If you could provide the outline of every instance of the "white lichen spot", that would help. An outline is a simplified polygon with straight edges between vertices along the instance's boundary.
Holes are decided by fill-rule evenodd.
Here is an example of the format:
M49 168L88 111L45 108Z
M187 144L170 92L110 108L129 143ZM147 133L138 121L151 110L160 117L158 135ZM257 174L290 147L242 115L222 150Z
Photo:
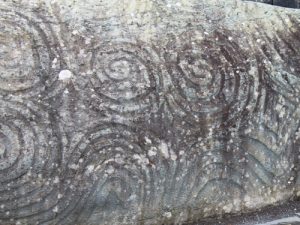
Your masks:
M70 167L68 168L76 170L80 167L76 164L72 164L68 166Z
M137 159L137 163L143 167L149 164L149 159L144 156L145 155L134 154L133 157L136 161Z
M87 167L87 174L89 174L93 172L95 167L94 165L90 165L88 166Z
M58 60L56 57L52 62L52 68L55 69L56 68L58 63L57 64Z
M57 177L55 177L53 182L56 184L59 183L59 177L55 176Z
M73 30L72 33L74 35L78 35L79 33L79 31L77 30Z
M156 156L157 152L156 153L156 148L152 147L148 152L148 156L151 157Z
M225 205L223 208L224 212L226 213L230 213L232 211L233 207L233 205L231 204L227 204L229 205Z
M58 212L58 206L56 206L51 210L56 213Z
M166 212L162 215L167 218L171 218L172 217L172 213L170 212Z
M145 137L145 139L146 143L151 144L152 144L152 141L147 137Z
M166 142L162 141L160 145L160 150L164 158L168 159L169 157L169 155L168 146Z
M85 41L86 46L87 45L91 43L91 38L86 38Z
M73 77L73 73L69 70L62 70L61 72L60 70L59 76L59 80L63 81L67 81L71 79Z
M93 71L92 70L88 70L85 74L86 75L92 75L93 73Z
M107 174L113 174L114 172L114 168L111 166L109 166L109 167L106 171Z
M170 151L171 160L175 161L177 158L177 156L173 150Z

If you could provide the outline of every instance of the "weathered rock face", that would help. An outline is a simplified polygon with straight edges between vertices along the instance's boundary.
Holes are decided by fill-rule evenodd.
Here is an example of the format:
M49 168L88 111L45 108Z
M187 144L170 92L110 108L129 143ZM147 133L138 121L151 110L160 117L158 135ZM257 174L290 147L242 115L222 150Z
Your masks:
M93 1L60 0L52 1L8 1L0 0L0 183L0 224L7 224L170 224L192 221L202 217L251 210L296 196L298 189L298 165L300 106L300 12L261 4L229 0L219 1L115 0Z

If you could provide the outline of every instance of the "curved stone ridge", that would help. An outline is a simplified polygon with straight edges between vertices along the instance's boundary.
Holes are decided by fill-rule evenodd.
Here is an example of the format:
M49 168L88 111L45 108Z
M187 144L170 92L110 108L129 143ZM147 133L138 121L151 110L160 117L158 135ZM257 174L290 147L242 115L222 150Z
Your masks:
M17 2L0 0L0 217L0 224L85 224L89 225L110 224L177 224L194 221L209 216L222 215L226 213L245 212L291 198L299 195L298 163L300 140L299 122L300 62L300 16L295 11L232 0L220 1L163 1L147 0L94 2L89 0L84 3L66 0Z

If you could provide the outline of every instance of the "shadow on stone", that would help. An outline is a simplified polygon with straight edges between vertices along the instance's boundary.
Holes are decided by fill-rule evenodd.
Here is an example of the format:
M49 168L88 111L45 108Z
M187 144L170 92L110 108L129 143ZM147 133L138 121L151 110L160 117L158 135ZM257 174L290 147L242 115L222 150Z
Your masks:
M278 6L290 8L300 8L300 1L298 0L252 0L252 1L264 3Z

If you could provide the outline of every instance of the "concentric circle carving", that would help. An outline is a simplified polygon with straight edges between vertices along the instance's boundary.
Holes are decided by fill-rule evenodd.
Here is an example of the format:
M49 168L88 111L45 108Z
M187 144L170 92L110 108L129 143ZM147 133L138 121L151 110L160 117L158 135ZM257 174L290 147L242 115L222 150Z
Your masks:
M255 94L254 77L249 73L250 69L246 56L240 48L235 43L231 41L231 37L217 33L208 39L202 38L197 40L197 34L190 32L186 32L182 36L179 43L175 43L166 56L168 62L168 70L170 74L173 86L172 92L170 94L175 109L179 108L193 120L199 120L209 116L216 119L216 121L221 120L227 124L231 121L238 117L245 111L250 109L256 101L254 94ZM219 42L214 41L214 38L218 38Z
M93 53L91 64L94 74L92 81L94 89L100 99L97 103L99 103L100 108L115 113L123 115L138 115L142 113L152 112L157 109L159 98L158 93L161 87L161 75L159 58L151 48L139 44L125 43L109 43L109 44L98 47Z
M52 128L51 122L48 114L30 104L26 105L18 102L9 102L1 100L0 117L0 177L1 181L0 188L0 205L2 205L0 212L0 216L3 221L13 218L17 220L34 218L43 214L50 216L52 207L55 207L58 191L57 184L54 179L58 174L57 169L60 165L60 151L58 147L59 142Z
M58 86L57 77L62 61L58 52L58 45L51 31L49 21L46 23L42 18L34 17L35 13L31 13L30 16L25 15L26 9L23 13L16 10L4 9L0 9L1 13L0 20L0 27L1 31L0 38L0 55L0 95L9 94L18 95L24 97L42 93L47 90L49 92L53 91L55 86Z

